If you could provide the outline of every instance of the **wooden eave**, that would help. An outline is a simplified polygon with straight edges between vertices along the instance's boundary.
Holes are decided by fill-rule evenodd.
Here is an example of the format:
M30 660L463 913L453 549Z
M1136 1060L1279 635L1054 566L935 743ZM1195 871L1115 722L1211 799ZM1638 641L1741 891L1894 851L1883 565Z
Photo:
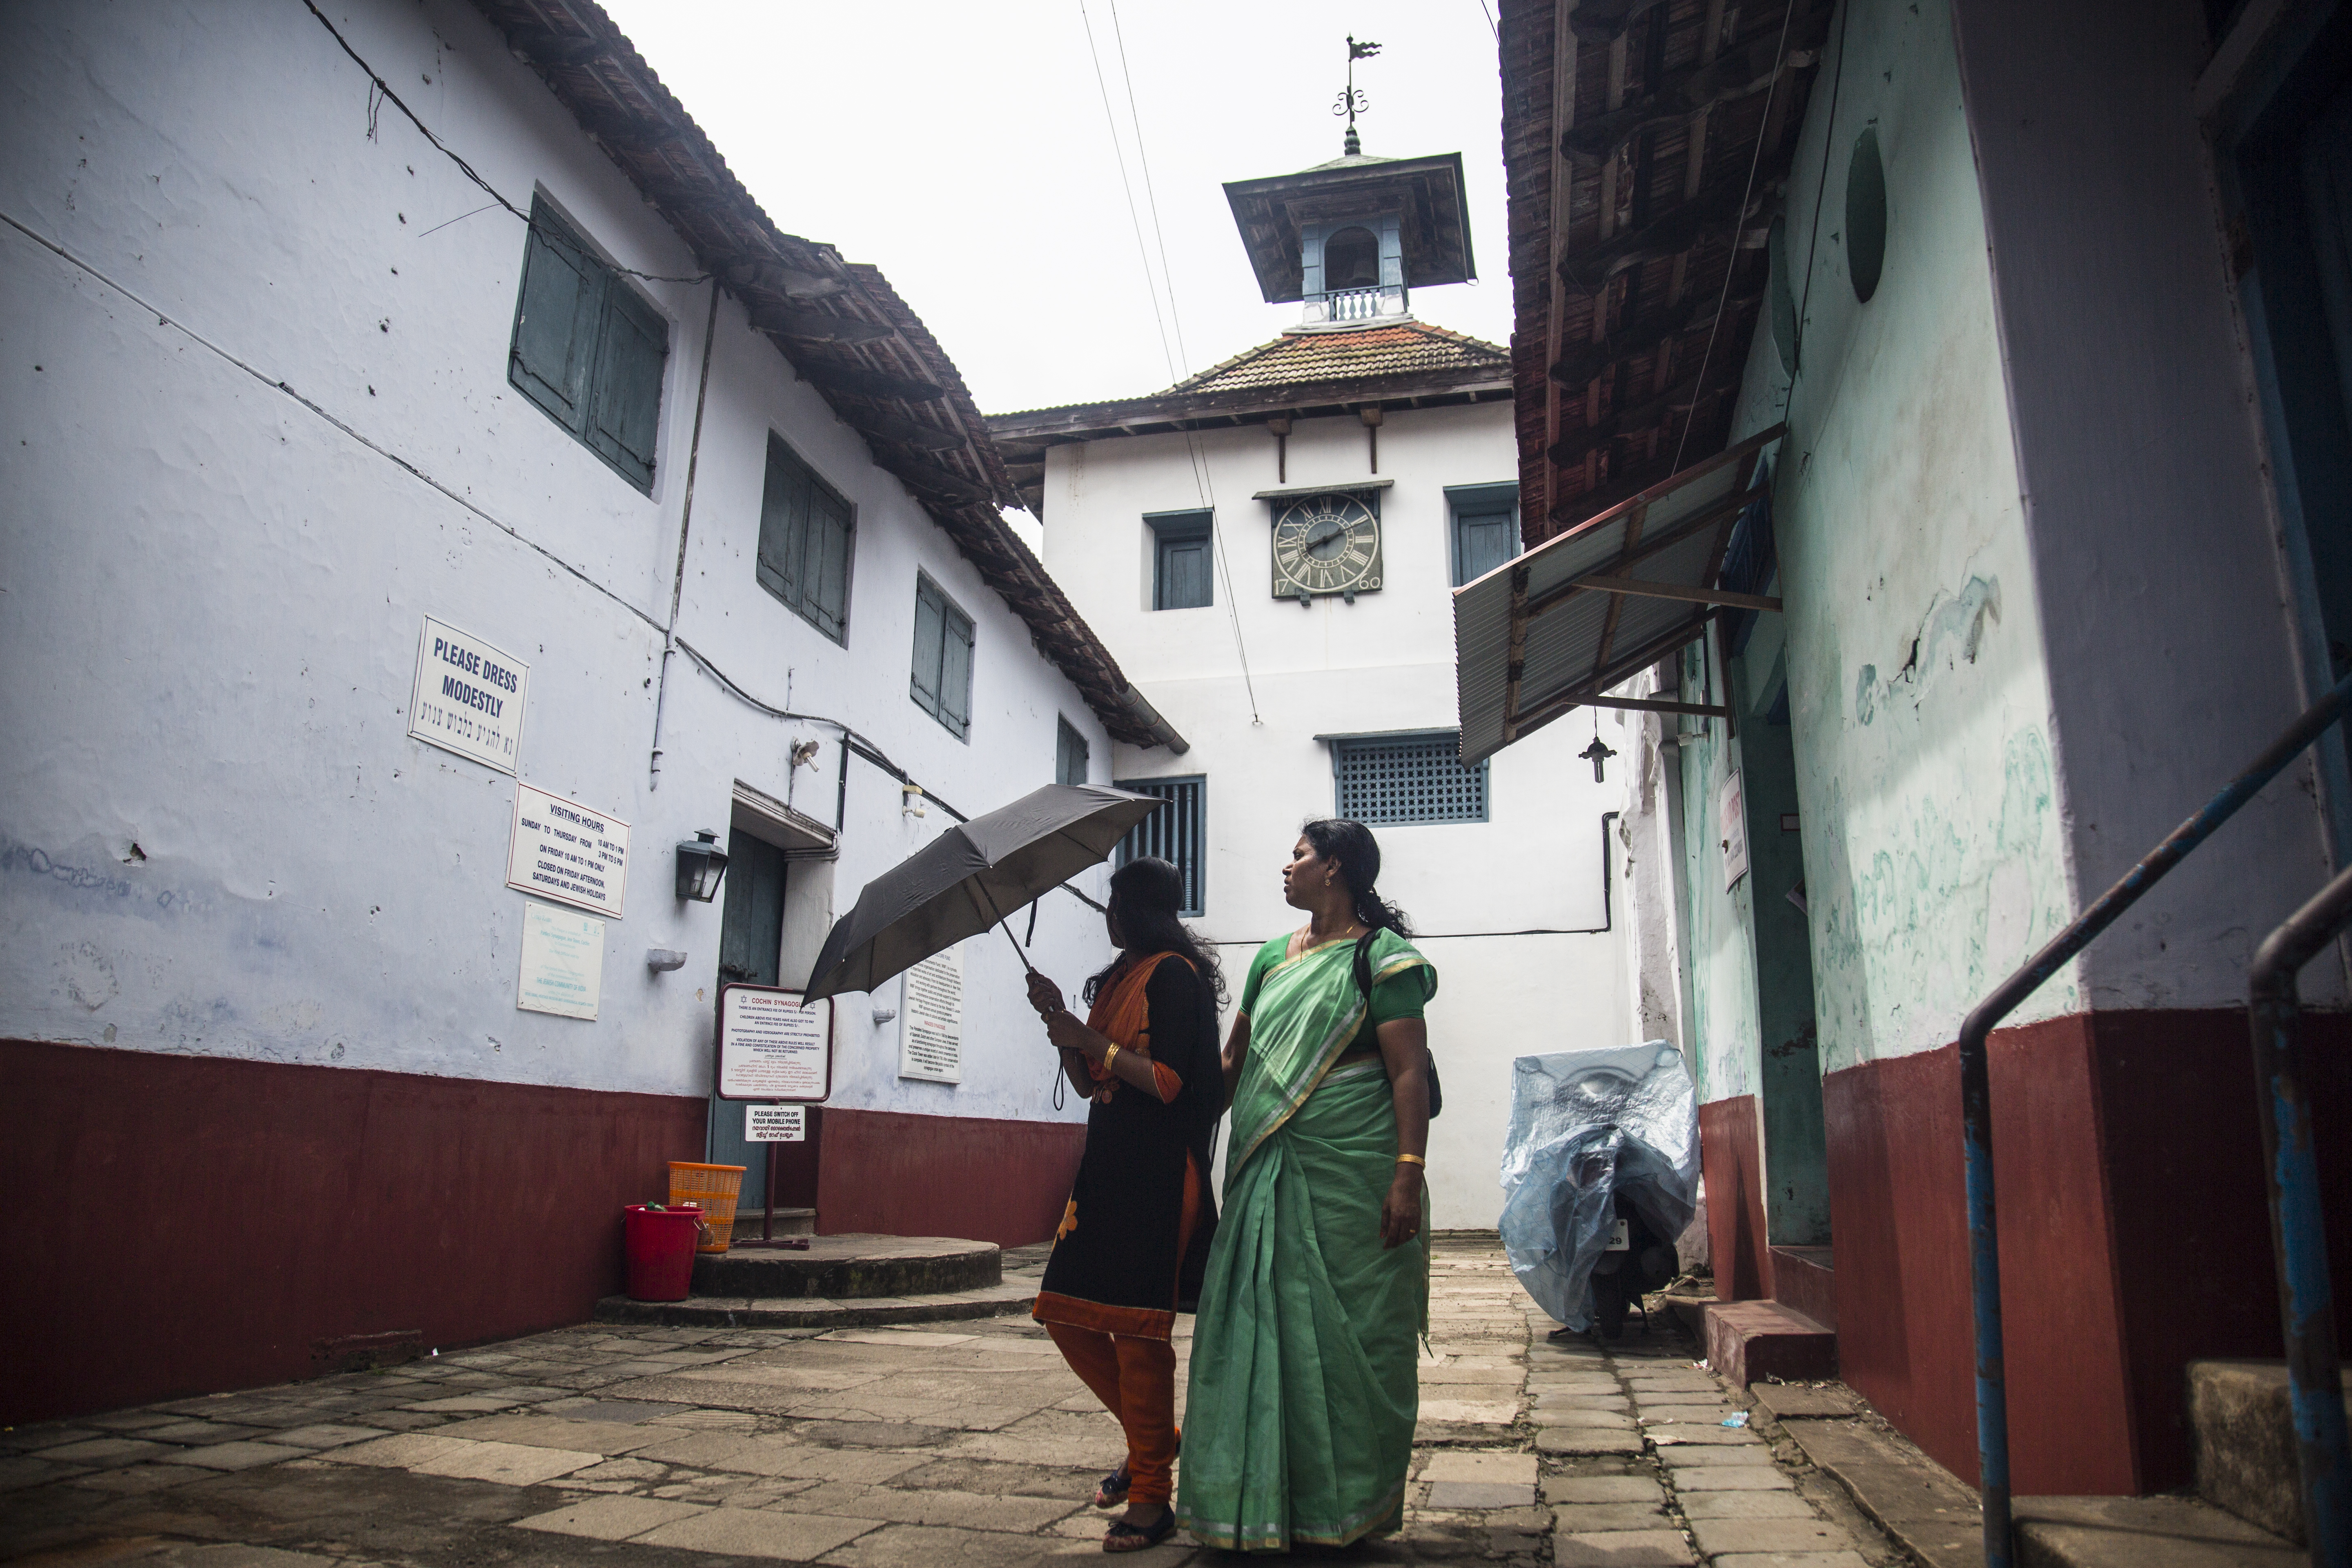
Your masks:
M595 0L474 0L477 7L625 174L838 416L866 437L877 466L898 477L1029 628L1037 647L1076 686L1114 738L1139 745L1182 744L1181 737L1138 702L1115 659L997 510L1024 500L953 363L876 267L846 262L832 246L781 232L727 166L723 158Z
M1303 298L1300 225L1394 210L1402 218L1407 287L1425 287L1472 280L1476 273L1465 209L1465 184L1459 153L1423 157L1347 159L1292 174L1228 183L1223 187L1265 299L1269 303L1297 302Z
M1724 448L1767 280L1766 233L1781 207L1790 163L1832 13L1831 0L1503 0L1499 24L1510 266L1514 295L1513 376L1521 469L1523 544L1532 547Z
M1384 374L1356 379L1157 395L1146 397L984 416L986 426L1014 479L1032 499L1030 510L1041 515L1044 454L1053 446L1126 437L1265 424L1271 418L1357 417L1359 410L1374 406L1387 412L1507 400L1513 397L1514 384L1502 366L1454 367L1412 375Z

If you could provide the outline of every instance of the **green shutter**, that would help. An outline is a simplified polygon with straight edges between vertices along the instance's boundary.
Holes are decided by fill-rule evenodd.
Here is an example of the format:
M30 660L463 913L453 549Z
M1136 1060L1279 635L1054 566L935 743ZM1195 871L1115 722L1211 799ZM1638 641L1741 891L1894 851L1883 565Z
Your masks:
M1090 750L1085 739L1066 720L1057 716L1057 732L1056 783L1067 785L1083 785L1088 783Z
M935 589L926 581L919 578L915 621L911 693L917 704L936 716L940 712L940 687L943 648L943 625L944 606Z
M587 340L600 286L593 264L551 217L536 205L527 236L522 283L510 350L509 383L577 435L588 364Z
M1504 512L1486 515L1464 515L1457 518L1457 556L1455 586L1473 581L1511 559L1516 553L1512 513Z
M667 350L667 323L617 278L608 279L595 375L596 391L590 443L642 489L650 490L655 466L660 398Z
M796 608L790 568L792 531L790 486L797 464L772 433L768 444L755 570L756 579L769 591Z
M940 689L940 717L959 738L968 736L972 672L973 631L971 622L950 606L944 611L945 633Z
M810 500L807 598L809 618L835 641L845 641L852 519L847 505L833 495L813 487Z

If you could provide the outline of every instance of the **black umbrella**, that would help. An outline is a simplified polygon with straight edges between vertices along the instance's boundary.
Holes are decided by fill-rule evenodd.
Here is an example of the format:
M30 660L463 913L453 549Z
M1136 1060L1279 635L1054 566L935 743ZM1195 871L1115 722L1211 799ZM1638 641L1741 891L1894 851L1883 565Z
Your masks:
M1134 825L1165 803L1158 798L1095 785L1047 785L1006 806L951 827L894 869L866 884L852 911L835 922L812 971L805 996L809 1002L845 992L868 991L914 964L995 923L1077 872L1102 861Z

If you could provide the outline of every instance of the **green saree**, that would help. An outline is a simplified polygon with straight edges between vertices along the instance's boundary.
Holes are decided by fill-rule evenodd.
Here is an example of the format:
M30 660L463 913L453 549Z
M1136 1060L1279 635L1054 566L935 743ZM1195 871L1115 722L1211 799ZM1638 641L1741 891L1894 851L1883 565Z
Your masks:
M1391 1249L1381 1246L1381 1212L1396 1169L1396 1121L1391 1087L1380 1059L1333 1065L1358 1039L1369 1004L1353 978L1354 942L1341 941L1275 965L1249 1007L1250 1047L1235 1091L1223 1214L1207 1265L1192 1353L1177 1511L1181 1524L1202 1542L1227 1550L1287 1550L1294 1542L1341 1544L1399 1526L1418 1407L1416 1339L1427 1327L1427 1209L1416 1239ZM1403 940L1383 930L1370 950L1374 984L1409 975L1424 1000L1437 987L1433 968Z

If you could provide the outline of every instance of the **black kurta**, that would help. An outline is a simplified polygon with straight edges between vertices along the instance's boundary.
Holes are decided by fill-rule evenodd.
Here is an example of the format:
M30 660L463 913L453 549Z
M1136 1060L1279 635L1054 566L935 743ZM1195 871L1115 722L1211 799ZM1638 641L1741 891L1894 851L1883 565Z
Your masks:
M1091 1108L1081 1164L1034 1310L1037 1320L1161 1340L1171 1337L1174 1312L1193 1310L1216 1222L1208 1178L1213 1130L1222 1112L1223 1079L1213 994L1184 958L1171 953L1160 961L1144 983L1146 1011L1141 1029L1123 1045L1146 1047L1152 1060L1180 1076L1182 1087L1171 1103L1123 1081ZM1191 1236L1181 1236L1189 1182L1195 1213ZM1128 970L1123 968L1105 984L1106 995Z

